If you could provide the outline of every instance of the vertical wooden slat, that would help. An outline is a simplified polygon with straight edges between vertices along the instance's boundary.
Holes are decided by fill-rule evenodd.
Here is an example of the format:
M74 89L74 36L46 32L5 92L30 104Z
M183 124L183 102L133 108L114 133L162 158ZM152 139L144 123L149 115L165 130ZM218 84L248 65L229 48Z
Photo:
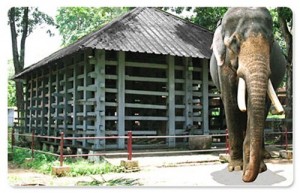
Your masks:
M33 110L33 74L31 74L30 77L31 77L30 80L31 80L30 85L31 86L30 89L30 104L29 119L29 131L27 132L31 132L32 131L33 117L32 118Z
M68 128L68 124L67 119L68 121L68 100L67 85L68 85L67 80L67 61L69 60L65 59L63 62L64 67L63 70L64 74L63 72L63 97L64 95L63 99L64 103L63 114L64 118L63 125L64 128L63 132L66 132Z
M185 108L184 114L185 118L185 126L193 125L193 87L193 75L192 70L193 70L191 62L191 58L186 58L185 56L184 61L184 67L185 65L184 71L185 77L185 82L184 86L185 92L184 98Z
M47 114L48 118L48 123L47 136L51 136L49 135L53 132L50 131L52 130L51 123L53 122L53 118L51 114L53 106L52 108L53 99L52 94L54 91L53 92L52 80L53 82L52 73L52 68L49 68L49 72L48 85L49 88L48 89L48 116ZM46 140L50 141L49 139Z
M123 51L119 51L118 54L117 75L118 73L117 92L117 101L118 105L117 109L118 119L118 135L120 136L124 136L125 134L125 54ZM119 149L123 149L125 148L124 139L118 139L118 147Z
M57 130L59 126L59 119L58 121L59 113L59 108L58 110L59 104L59 70L57 65L56 67L56 71L55 86L55 90L56 88L55 92L56 96L55 94L56 101L55 99L55 123L54 130ZM58 136L58 132L54 132L53 134L54 136ZM58 141L59 140L55 139L55 143L58 143Z
M168 70L168 112L168 135L173 136L175 136L175 65L174 56L169 55L167 56ZM175 138L168 138L168 143L169 147L175 147Z
M96 120L95 124L96 130L96 136L105 136L105 51L103 50L97 50L96 53L96 64L95 68L96 78L95 82L96 84L97 90L95 95L96 99L96 110L95 108L96 114ZM95 148L98 149L105 149L105 139L101 140L95 140Z
M38 101L37 99L39 98L38 93L38 72L34 72L36 73L35 80L35 90L34 103L33 101L34 105L34 118L33 120L35 121L34 128L34 132L37 132L38 124Z
M209 134L209 97L208 82L209 84L208 75L209 71L208 70L208 61L207 59L203 59L202 62L202 114L202 130L203 130L205 135L208 134Z
M41 101L41 129L40 134L42 135L44 134L45 126L45 109L46 111L45 106L45 88L46 90L45 85L45 71L46 70L42 69L42 78L41 82L42 80L41 84L42 90L41 96L42 94Z
M28 94L30 94L29 87L29 79L27 76L26 80L26 84L25 91L24 96L25 94L25 103L24 108L25 106L23 117L24 115L25 121L24 119L25 129L23 131L27 132L28 130L29 119L27 118L30 116L30 112L29 110L30 106L28 104L30 101L29 102L30 98L29 96L28 98Z
M74 77L73 84L73 107L72 111L73 117L73 126L72 124L73 136L71 137L76 137L75 132L77 128L78 120L77 116L78 106L77 104L78 96L77 88L78 84L78 77L77 79L78 74L78 70L79 66L76 62L78 57L76 57L74 58L73 77ZM75 147L76 141L77 140L72 140L72 145L74 145Z
M87 81L88 76L87 73L87 62L88 64L87 57L88 57L86 53L84 55L84 70L83 75L84 73L83 87L86 88L88 86ZM87 107L86 103L83 103L83 132L85 133L87 130ZM87 99L87 91L88 90L84 89L83 94L83 101L86 101ZM82 142L83 147L86 147L86 140L83 140L83 144ZM86 134L83 134L83 137L86 137Z

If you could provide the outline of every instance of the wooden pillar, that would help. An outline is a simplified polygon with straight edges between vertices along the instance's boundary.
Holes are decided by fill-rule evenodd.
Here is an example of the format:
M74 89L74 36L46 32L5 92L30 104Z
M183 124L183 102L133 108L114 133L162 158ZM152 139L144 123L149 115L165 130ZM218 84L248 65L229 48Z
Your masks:
M30 78L31 76L30 81L30 106L29 110L30 108L29 113L29 128L28 132L31 132L32 130L33 116L32 117L33 111L33 96L34 98L33 93L33 75L31 72Z
M184 113L185 119L185 127L191 125L189 126L193 125L193 85L193 67L191 62L191 58L184 58L184 67L185 65L184 71L185 77L184 75L185 81L184 88L185 92L184 99L185 109Z
M175 136L175 67L174 56L168 55L167 57L168 69L168 73L167 71L168 77L168 120L168 135L173 136ZM168 138L168 146L171 147L175 147L175 138Z
M208 61L207 59L203 59L202 62L202 114L202 129L204 133L204 135L208 135L209 133L209 95L208 84L209 82L208 77L209 73L208 68Z
M61 84L63 87L63 107L64 105L63 111L63 115L64 119L63 124L63 131L65 134L68 128L68 121L67 123L68 117L68 97L67 84L68 86L67 77L67 64L68 60L66 59L64 59L63 63L64 67L63 69L64 73L63 74L63 82L62 80Z
M46 104L45 106L46 100L46 88L45 84L46 78L45 71L46 70L42 69L42 80L41 80L42 85L42 89L41 106L41 129L40 133L41 135L45 134L45 130L46 128L45 124L45 120Z
M52 68L49 68L49 72L48 85L48 116L47 114L48 118L48 125L47 134L45 135L50 136L52 128L51 123L52 125L53 120L52 113L51 115L52 110L53 106L52 108L53 99L52 95L54 91L53 88L52 84L53 80L52 75ZM50 141L48 138L47 141Z
M30 97L27 96L30 94L29 85L30 84L29 81L30 80L27 76L26 78L26 82L25 93L24 92L25 97L24 112L23 117L25 118L24 122L25 126L24 129L18 132L27 132L28 130L29 119L28 119L30 115L30 111L29 110L30 106L29 105L31 104L28 105L29 102L30 104Z
M118 77L117 84L117 101L118 105L117 109L118 121L117 120L118 126L118 136L124 136L125 134L125 52L121 51L119 51L118 54L117 73ZM125 140L123 139L118 139L118 148L120 149L124 149L125 147Z
M35 72L36 76L35 77L35 94L33 98L34 98L34 110L33 110L34 112L34 116L33 120L35 121L34 130L35 135L38 131L38 123L40 120L38 116L38 113L39 109L38 105L39 95L38 97L39 87L38 85L39 81L39 73L37 72Z
M55 84L55 93L52 94L55 96L55 113L54 117L55 121L54 132L53 136L57 137L59 132L55 132L59 129L59 119L58 121L59 115L59 72L58 65L56 65L56 71L55 75L56 73ZM55 139L55 143L58 144L59 142L59 140Z
M87 67L88 59L88 55L86 51L84 54L83 77L84 77L83 82L83 137L86 137L86 133L88 125L87 116L88 118L87 104L86 102L88 97L87 94L87 89L85 89L89 86L87 81L88 77L88 71ZM83 140L82 142L82 146L86 148L87 146L87 140Z
M96 110L95 108L96 114L96 119L95 123L96 131L96 136L105 136L105 51L103 50L96 50L96 64L95 69L96 77L95 83L97 88L95 96L96 98ZM101 139L103 140L95 140L95 148L98 149L105 149L105 139Z
M78 110L78 106L77 102L78 98L78 93L77 89L78 83L78 71L79 65L76 63L78 59L78 55L77 57L74 57L73 64L73 86L72 84L73 90L73 104L72 115L73 115L72 119L73 119L72 123L73 123L72 127L73 133L72 137L76 137L75 133L76 133L78 122L77 112ZM72 145L75 146L76 144L76 140L72 140Z

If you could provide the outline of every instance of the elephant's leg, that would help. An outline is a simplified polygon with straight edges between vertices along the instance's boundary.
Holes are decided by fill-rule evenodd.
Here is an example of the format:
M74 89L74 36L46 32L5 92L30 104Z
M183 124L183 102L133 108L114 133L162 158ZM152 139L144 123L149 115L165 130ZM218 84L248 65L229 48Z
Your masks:
M238 106L236 104L232 105L229 104L225 105L224 103L225 107L227 126L229 134L230 156L230 161L228 165L228 169L229 171L233 171L242 170L243 162L243 148L244 134L246 127L246 123L247 117L246 113L242 113L236 106Z
M228 165L228 170L231 171L237 170L241 170L243 166L243 147L244 133L246 129L247 123L247 114L240 111L237 104L237 83L236 76L232 70L224 65L221 68L221 74L220 78L222 82L222 87L221 94L226 116L226 121L229 134L230 156L230 161Z

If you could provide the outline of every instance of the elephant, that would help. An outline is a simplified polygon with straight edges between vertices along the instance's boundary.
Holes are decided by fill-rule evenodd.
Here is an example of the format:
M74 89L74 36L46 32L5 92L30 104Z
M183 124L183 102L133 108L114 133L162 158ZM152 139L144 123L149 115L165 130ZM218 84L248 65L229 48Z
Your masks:
M287 62L279 45L274 38L272 29L273 23L272 18L269 12L266 8L242 8L234 7L228 9L214 33L211 49L212 53L210 61L210 73L213 81L220 93L221 99L224 104L226 123L228 130L230 149L230 160L228 164L228 170L231 171L243 170L242 180L245 182L253 182L257 178L258 174L267 170L267 166L264 162L264 155L268 154L265 149L263 136L264 132L265 121L272 102L279 115L284 110L278 99L274 90L279 86L284 76Z

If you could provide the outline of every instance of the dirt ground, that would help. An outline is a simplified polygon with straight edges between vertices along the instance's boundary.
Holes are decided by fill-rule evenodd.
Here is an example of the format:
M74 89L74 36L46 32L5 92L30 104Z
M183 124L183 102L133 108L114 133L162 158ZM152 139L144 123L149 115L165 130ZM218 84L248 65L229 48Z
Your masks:
M57 187L92 186L118 186L122 187L126 186L161 187L175 187L173 186L196 187L245 186L259 186L263 187L276 186L286 187L293 184L294 176L294 168L292 160L276 159L271 159L267 161L268 170L260 174L255 182L248 184L241 181L242 171L236 172L227 172L227 163L223 164L219 161L218 155L186 155L184 156L165 156L139 157L135 158L139 163L140 171L124 173L111 173L100 175L96 175L76 177L59 177L38 173L32 170L26 170L18 168L9 163L8 176L8 181L11 186L53 186ZM108 158L107 160L113 164L119 164L122 158Z

